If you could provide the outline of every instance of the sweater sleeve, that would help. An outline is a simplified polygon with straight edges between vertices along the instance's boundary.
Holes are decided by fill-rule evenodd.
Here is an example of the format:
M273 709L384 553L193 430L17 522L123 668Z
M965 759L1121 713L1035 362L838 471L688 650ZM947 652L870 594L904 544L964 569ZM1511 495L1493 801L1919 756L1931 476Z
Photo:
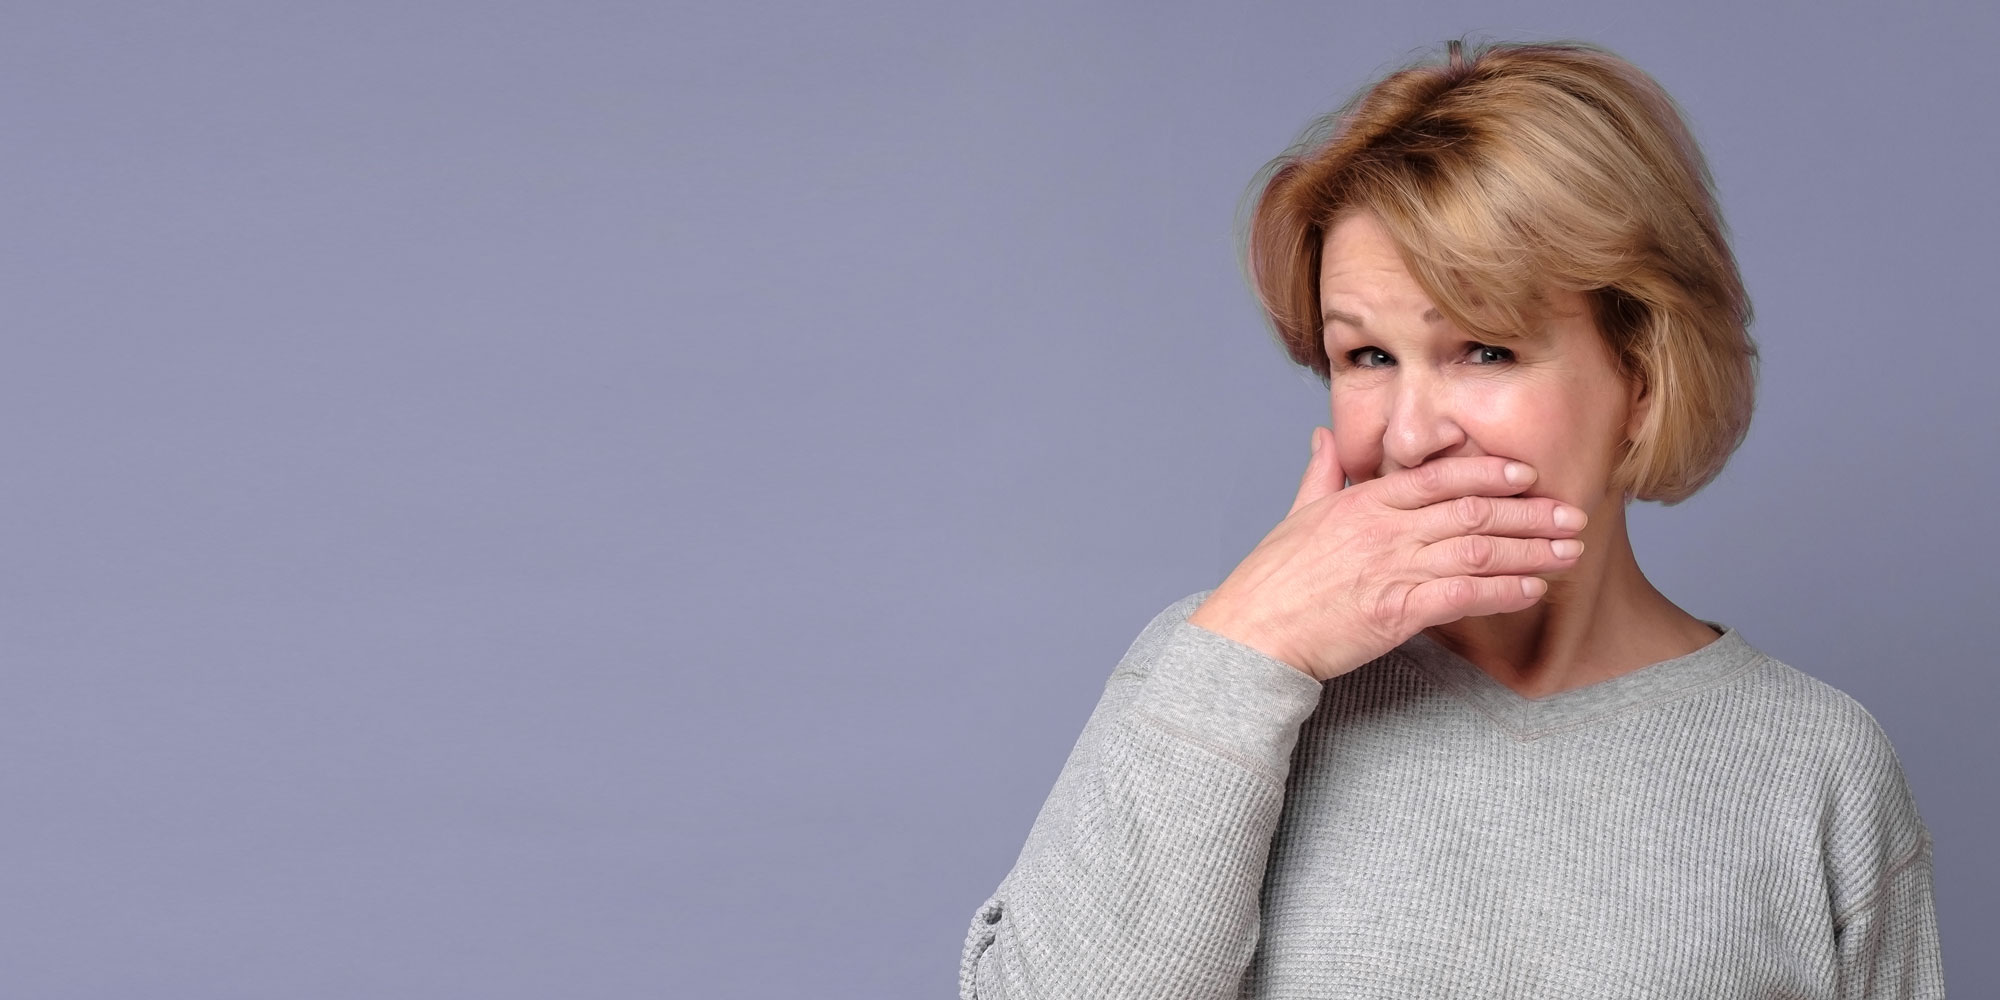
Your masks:
M1837 972L1836 996L1843 1000L1938 1000L1946 995L1933 893L1932 841L1892 742L1875 718L1851 698L1842 698L1847 717L1828 734L1834 745L1846 747L1823 829Z
M1874 892L1852 906L1849 912L1836 920L1836 946L1840 1000L1942 1000L1945 996L1939 937L1933 897L1931 841L1927 833L1921 833L1913 852L1891 866Z
M1260 651L1185 621L1210 590L1177 600L1153 618L1117 664L1031 828L1014 866L975 914L961 952L960 1000L1027 1000L1155 998L1235 998L1258 941L1262 882L1300 724L1319 706L1321 682Z

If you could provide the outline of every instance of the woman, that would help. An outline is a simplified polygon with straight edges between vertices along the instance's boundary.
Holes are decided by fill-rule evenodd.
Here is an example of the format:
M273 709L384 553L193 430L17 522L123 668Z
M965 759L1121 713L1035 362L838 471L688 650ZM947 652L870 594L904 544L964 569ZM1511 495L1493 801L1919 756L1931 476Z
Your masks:
M1677 504L1715 477L1748 428L1755 378L1750 313L1701 155L1670 98L1645 74L1599 47L1578 43L1492 45L1467 57L1453 41L1445 63L1404 69L1369 88L1275 164L1254 211L1247 261L1262 303L1290 355L1329 387L1332 430L1313 429L1313 452L1290 513L1220 584L1161 610L1118 664L1012 869L974 918L961 959L965 1000L1290 997L1942 997L1929 839L1889 740L1853 698L1759 651L1735 628L1688 614L1650 585L1632 557L1623 510L1633 498Z

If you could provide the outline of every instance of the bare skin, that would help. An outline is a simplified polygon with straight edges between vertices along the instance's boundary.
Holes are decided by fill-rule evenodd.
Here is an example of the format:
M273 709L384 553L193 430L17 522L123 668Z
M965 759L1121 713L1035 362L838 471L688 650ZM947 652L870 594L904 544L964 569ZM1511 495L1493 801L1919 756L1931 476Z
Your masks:
M1321 307L1334 314L1323 334L1333 363L1329 406L1341 473L1355 485L1445 457L1489 455L1515 459L1534 467L1539 477L1519 496L1552 498L1587 512L1582 554L1568 567L1533 574L1549 582L1545 596L1523 609L1464 617L1423 631L1524 697L1537 698L1586 686L1695 651L1715 640L1717 632L1661 595L1639 569L1627 533L1624 495L1609 483L1618 444L1637 432L1649 400L1637 384L1622 378L1579 293L1556 292L1557 313L1542 344L1482 345L1433 313L1432 304L1375 218L1358 212L1337 223L1326 239L1320 278Z

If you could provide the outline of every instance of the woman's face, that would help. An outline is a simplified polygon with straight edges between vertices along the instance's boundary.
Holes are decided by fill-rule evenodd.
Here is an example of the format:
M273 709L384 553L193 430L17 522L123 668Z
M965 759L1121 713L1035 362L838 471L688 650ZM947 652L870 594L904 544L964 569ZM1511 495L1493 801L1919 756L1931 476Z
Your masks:
M1443 457L1493 455L1525 461L1540 474L1523 495L1552 497L1594 513L1606 499L1622 506L1623 498L1610 492L1609 479L1619 443L1636 432L1645 413L1636 387L1621 377L1580 293L1554 292L1549 328L1542 341L1506 348L1479 343L1433 312L1430 300L1404 266L1393 243L1372 215L1358 212L1340 221L1326 237L1320 275L1320 302L1328 316L1323 335L1331 363L1330 408L1338 455L1348 478L1356 484Z

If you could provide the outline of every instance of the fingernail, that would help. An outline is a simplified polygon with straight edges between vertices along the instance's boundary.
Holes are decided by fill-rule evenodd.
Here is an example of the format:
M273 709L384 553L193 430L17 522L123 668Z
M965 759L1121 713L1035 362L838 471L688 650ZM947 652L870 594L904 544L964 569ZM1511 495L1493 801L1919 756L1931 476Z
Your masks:
M1312 454L1316 455L1321 447L1321 439L1318 433L1318 429L1317 425L1312 431L1310 447Z
M1584 549L1584 544L1580 539L1555 539L1551 543L1553 552L1557 557L1566 559L1577 556Z
M1559 506L1554 510L1553 519L1557 527L1567 529L1575 529L1583 527L1587 518L1583 512L1575 508L1564 506Z
M1534 471L1524 463L1516 462L1508 462L1504 469L1504 477L1513 485L1524 485L1532 481L1535 476Z

